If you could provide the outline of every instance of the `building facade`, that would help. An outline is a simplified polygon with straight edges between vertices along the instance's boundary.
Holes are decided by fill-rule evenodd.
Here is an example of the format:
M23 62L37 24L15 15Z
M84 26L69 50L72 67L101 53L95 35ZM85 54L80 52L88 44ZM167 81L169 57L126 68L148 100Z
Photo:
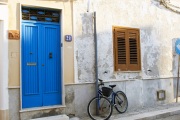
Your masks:
M95 96L95 80L94 19L94 13L96 10L96 23L98 51L98 77L104 80L107 84L117 84L116 90L123 90L127 96L129 104L128 111L132 111L144 107L151 107L159 104L170 103L174 100L176 93L176 87L178 63L178 56L175 52L175 42L179 36L180 27L177 25L180 21L180 15L162 4L162 0L140 0L136 1L130 0L112 0L110 1L98 0L13 0L1 0L0 5L0 85L0 119L5 120L24 120L49 116L64 114L75 116L83 116L87 115L87 105L91 98ZM164 91L164 99L161 100L156 94L160 91ZM178 2L174 0L170 2Z

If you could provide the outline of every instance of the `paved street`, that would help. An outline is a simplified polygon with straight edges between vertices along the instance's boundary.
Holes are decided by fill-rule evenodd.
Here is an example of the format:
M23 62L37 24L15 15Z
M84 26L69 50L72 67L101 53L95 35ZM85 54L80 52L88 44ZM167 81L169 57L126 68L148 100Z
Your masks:
M175 115L164 118L158 119L153 119L156 120L180 120L180 113L179 115ZM87 118L81 119L76 118L72 119L69 120L91 120L88 116ZM109 120L118 120L118 118L114 119L112 118ZM119 120L121 120L121 117L119 117ZM128 120L132 120L134 119L130 119Z
M170 116L165 118L157 119L158 120L180 120L180 114L178 115Z

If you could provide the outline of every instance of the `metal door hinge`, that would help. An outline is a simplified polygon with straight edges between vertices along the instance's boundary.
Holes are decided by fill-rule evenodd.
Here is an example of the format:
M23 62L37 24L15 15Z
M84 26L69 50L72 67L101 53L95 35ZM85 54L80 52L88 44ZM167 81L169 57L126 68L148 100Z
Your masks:
M63 43L61 43L61 47L63 47Z

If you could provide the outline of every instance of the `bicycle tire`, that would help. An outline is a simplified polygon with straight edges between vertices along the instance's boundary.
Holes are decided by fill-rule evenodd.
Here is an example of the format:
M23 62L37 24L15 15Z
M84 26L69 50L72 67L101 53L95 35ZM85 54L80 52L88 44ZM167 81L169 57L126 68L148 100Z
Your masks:
M128 101L126 95L121 91L117 91L115 95L114 96L114 104L116 109L119 113L123 113L126 112L126 111L128 107Z
M93 120L107 120L111 117L113 109L113 107L111 103L106 97L102 96L99 97L95 97L89 101L87 109L89 117ZM96 111L96 107L97 101L98 99L98 113L99 113L97 116Z

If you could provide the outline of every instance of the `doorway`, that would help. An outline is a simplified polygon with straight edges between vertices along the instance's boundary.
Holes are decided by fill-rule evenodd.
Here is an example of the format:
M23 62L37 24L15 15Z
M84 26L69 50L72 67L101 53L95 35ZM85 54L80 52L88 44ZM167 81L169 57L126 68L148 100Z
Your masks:
M60 35L60 30L59 13L58 11L41 9L27 8L22 8L22 38L21 45L22 49L21 53L22 71L22 108L40 107L44 106L57 105L62 105L62 91L61 68L61 55L60 42L61 44Z

